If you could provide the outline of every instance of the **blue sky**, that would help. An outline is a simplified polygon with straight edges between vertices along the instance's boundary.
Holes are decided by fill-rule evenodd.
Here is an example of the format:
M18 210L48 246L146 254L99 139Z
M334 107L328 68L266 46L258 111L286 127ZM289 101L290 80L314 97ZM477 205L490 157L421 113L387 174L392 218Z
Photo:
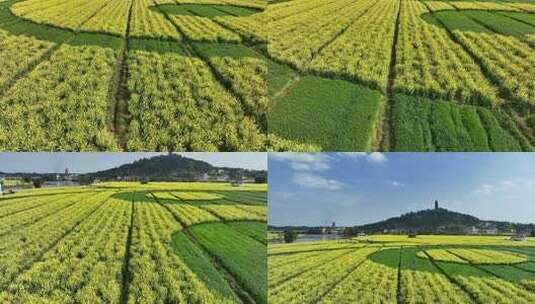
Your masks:
M163 153L119 153L98 152L94 153L0 153L0 172L27 172L46 173L63 172L67 167L71 172L80 173L92 172L107 169L131 162L138 159L151 157ZM191 158L205 161L216 166L223 166L253 169L267 170L267 153L177 153Z
M278 153L269 155L269 225L324 225L334 221L339 225L356 225L374 222L407 212L432 208L435 199L439 200L441 207L473 215L485 220L503 220L517 222L535 222L535 153L363 153Z

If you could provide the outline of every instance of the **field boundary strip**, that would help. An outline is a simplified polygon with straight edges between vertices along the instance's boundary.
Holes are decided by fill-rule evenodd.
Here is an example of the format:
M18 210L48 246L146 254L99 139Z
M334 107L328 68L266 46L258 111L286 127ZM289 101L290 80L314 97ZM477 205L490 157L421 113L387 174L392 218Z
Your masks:
M46 253L47 253L59 243L63 239L70 234L88 218L95 214L97 210L104 206L109 199L107 196L97 207L92 210L83 218L77 221L73 226L68 229L55 240L48 246L43 249L38 255L28 261L26 265L20 269L21 270L14 274L12 281L13 283L21 275L27 271L37 262L43 258Z
M402 303L401 278L401 264L402 258L403 246L400 246L399 251L399 257L397 273L397 277L396 296L396 300L398 304L400 304Z
M181 224L182 227L183 228L176 232L181 232L192 242L198 247L200 248L205 255L210 261L213 267L218 270L225 279L237 297L245 304L251 304L256 303L250 293L240 284L238 280L219 260L216 256L212 254L200 243L198 241L188 228L189 226L181 219L172 212L166 204L161 203L159 199L151 192L150 193L153 198L155 202L164 208L177 222Z
M130 265L131 251L132 237L135 218L135 191L133 191L131 201L131 213L130 226L128 232L126 243L125 257L124 257L122 269L122 275L121 290L119 302L121 304L127 304L129 296L129 291L132 274L130 272Z
M462 290L470 299L472 303L478 303L478 302L475 295L468 289L463 285L459 283L456 279L451 276L439 266L433 258L428 254L426 250L422 250L424 253L428 258L432 265L442 274L446 277L448 281L449 281L455 286L456 286Z
M125 150L127 149L127 121L121 120L129 117L128 105L130 98L130 92L127 84L129 73L128 62L128 58L130 43L130 38L132 11L135 0L131 0L130 3L126 24L126 30L123 39L123 49L119 52L114 69L114 74L110 81L109 110L111 118L109 122L110 129L114 135L119 147Z

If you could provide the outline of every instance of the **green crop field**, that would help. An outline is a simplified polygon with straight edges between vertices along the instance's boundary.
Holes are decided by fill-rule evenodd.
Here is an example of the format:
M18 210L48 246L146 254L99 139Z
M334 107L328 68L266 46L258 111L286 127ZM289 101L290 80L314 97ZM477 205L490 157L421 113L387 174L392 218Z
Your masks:
M293 0L289 1L270 1L267 7L268 17L268 57L278 63L280 71L275 82L269 78L269 93L272 98L268 120L268 130L271 134L328 151L533 151L535 146L535 3L531 1L438 1L416 0Z
M418 235L414 238L398 235L381 235L379 236L367 236L337 241L304 242L289 244L269 244L268 249L268 269L269 303L451 303L535 303L535 238L530 238L526 241L512 241L506 236L433 236Z
M103 183L89 187L71 187L31 190L22 190L14 194L0 196L0 303L267 303L266 243L267 185L259 184L236 187L220 183L153 183L145 184L123 182L119 183Z
M303 150L308 146L267 134L268 88L268 66L278 66L266 57L265 4L263 0L193 0L189 1L159 0L10 0L0 2L0 114L0 150L47 151L138 150L211 151Z

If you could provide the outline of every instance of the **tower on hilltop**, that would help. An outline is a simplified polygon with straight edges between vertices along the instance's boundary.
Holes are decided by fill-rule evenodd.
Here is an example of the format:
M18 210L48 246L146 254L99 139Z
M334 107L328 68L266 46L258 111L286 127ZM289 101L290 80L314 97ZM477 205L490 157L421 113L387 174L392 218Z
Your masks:
M439 209L439 205L438 200L435 200L434 205L434 209L437 210Z

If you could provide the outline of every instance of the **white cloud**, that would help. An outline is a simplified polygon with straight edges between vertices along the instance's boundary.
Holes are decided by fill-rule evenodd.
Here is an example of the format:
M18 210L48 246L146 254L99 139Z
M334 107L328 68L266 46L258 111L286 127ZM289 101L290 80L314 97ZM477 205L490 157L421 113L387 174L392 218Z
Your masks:
M324 153L274 153L269 155L273 160L283 161L289 163L291 167L295 170L300 171L322 171L330 169L330 164L331 158L328 154Z
M535 180L517 179L513 179L511 180L504 180L497 182L493 184L483 184L474 190L472 194L479 195L484 195L486 196L497 193L513 193L533 188L535 185Z
M475 194L482 195L491 195L495 190L495 186L493 185L488 184L484 184L482 185L474 191Z
M302 187L309 188L326 189L331 190L335 190L340 189L344 185L342 182L332 179L327 179L320 176L314 174L304 173L296 173L293 178L293 182Z
M373 152L368 155L368 161L373 162L379 163L386 162L387 160L387 156L386 158L385 154L378 152Z
M406 185L406 184L396 181L392 181L391 185L395 187L405 187Z
M338 153L338 155L346 158L357 159L355 160L361 159L365 159L369 162L378 163L386 162L388 160L385 154L384 153L376 152L369 153L361 152L351 152L349 153Z

